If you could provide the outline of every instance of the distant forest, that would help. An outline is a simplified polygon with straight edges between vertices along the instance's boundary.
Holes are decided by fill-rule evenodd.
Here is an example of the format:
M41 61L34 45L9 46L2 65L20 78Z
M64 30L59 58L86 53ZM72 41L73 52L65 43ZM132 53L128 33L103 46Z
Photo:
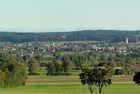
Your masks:
M140 31L128 31L112 30L84 30L80 31L64 32L54 32L38 33L23 33L11 32L7 32L1 31L0 34L0 42L14 42L18 43L27 42L44 41L100 41L117 42L124 41L124 39L128 37L129 39L129 41L136 41L140 40Z

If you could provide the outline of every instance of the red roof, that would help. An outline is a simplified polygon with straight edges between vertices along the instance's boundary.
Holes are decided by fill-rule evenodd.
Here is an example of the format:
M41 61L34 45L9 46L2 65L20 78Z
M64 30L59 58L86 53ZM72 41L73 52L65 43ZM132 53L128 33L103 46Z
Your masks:
M5 45L4 48L7 49L11 49L15 47L12 45Z

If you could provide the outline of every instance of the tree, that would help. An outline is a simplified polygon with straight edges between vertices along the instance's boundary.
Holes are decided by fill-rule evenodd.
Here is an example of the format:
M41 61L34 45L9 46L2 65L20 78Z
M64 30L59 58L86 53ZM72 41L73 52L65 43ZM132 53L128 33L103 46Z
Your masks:
M138 72L134 75L133 80L136 84L140 85L140 71Z
M53 62L55 66L55 74L57 75L62 74L62 69L61 62L54 60L53 61Z
M27 78L27 71L25 65L22 63L17 61L16 57L15 57L11 55L2 53L1 55L0 53L0 87L11 87L16 86L25 85L25 82Z
M90 62L87 62L88 60L85 54L77 53L75 55L74 65L75 64L77 70L79 70L84 69L88 67L88 63Z
M93 93L95 86L98 86L99 88L99 93L103 92L102 91L102 88L105 86L110 85L112 83L111 80L111 75L107 69L103 70L102 68L102 70L95 68L93 70L89 70L87 69L82 72L79 76L80 76L81 83L84 85L87 84L91 93ZM94 89L93 87L94 85Z
M64 56L62 62L62 68L64 72L65 73L69 73L70 69L71 71L72 63L69 57L68 56Z
M59 62L54 59L53 61L48 63L47 67L47 71L48 71L47 75L58 75L62 74L62 71L61 62Z
M39 64L37 60L33 58L28 62L29 71L29 75L33 75L38 73L37 72L39 68Z
M47 66L47 75L54 75L55 73L56 68L55 70L55 64L53 62L49 62Z

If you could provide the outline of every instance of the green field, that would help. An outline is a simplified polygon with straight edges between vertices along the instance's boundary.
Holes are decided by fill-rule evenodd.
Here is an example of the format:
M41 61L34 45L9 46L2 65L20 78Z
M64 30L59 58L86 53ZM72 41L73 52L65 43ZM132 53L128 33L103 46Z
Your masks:
M86 85L82 85L79 81L78 77L76 76L54 76L50 77L44 76L32 76L28 78L26 86L23 86L11 88L0 88L0 90L1 94L34 94L90 94L90 93L87 86ZM116 76L118 77L113 77L113 84L107 87L104 87L103 90L103 94L139 94L140 92L140 87L136 85L136 84L131 81L132 77L130 76ZM95 93L93 94L98 94L98 89L96 86L95 91Z

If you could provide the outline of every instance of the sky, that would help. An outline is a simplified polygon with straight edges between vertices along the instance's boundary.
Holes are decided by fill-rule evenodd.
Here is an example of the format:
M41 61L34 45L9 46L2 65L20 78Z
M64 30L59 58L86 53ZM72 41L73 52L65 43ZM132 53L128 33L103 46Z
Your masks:
M78 30L87 29L107 29L128 30L136 30L140 29L140 0L0 0L0 30L16 30L20 32L25 31L43 32L62 31Z

